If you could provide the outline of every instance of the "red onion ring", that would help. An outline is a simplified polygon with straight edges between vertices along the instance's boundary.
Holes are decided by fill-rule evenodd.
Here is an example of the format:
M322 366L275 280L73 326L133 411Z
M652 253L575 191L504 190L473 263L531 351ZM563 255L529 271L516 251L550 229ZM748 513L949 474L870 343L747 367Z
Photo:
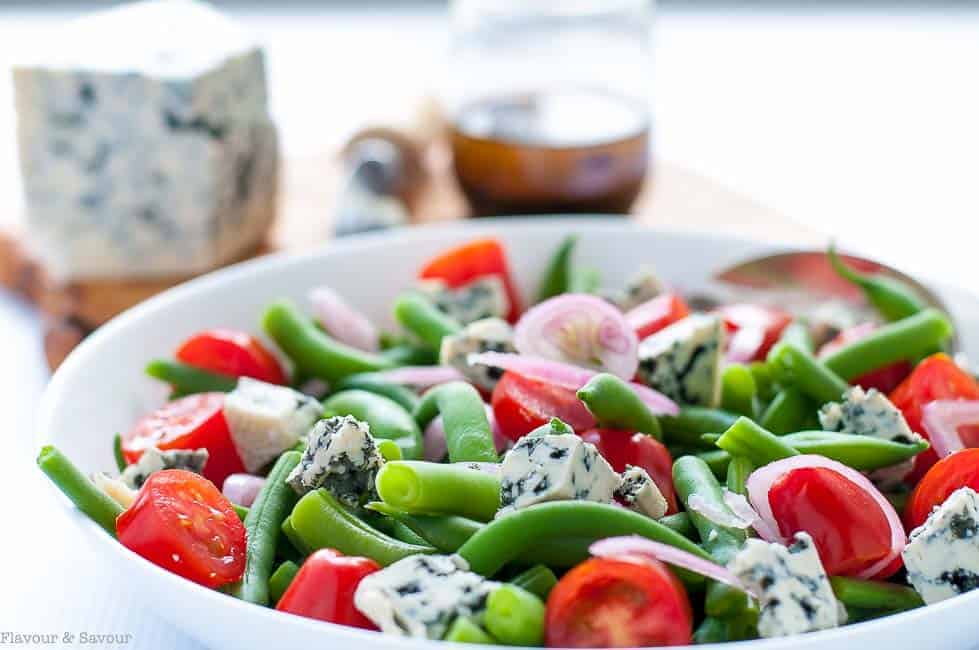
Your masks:
M751 521L743 519L735 513L725 511L708 501L698 494L692 494L688 500L687 506L692 511L696 512L708 520L720 526L729 528L746 529L751 526Z
M516 325L514 333L514 345L519 353L576 364L600 371L607 371L625 380L632 379L638 367L638 337L619 309L602 299L589 294L564 294L545 301L525 312Z
M723 498L726 504L736 516L744 521L757 532L759 536L766 540L777 538L778 533L767 524L751 506L746 497L740 494L736 493L724 488L723 491Z
M869 494L883 511L891 530L891 549L884 557L857 574L858 578L873 578L899 556L906 543L906 535L900 518L890 503L864 475L843 464L818 455L798 455L771 463L757 470L750 475L746 484L749 500L763 522L771 528L765 536L761 529L755 528L766 541L787 544L788 540L781 535L769 501L769 492L773 484L784 475L796 469L813 468L824 468L835 472Z
M442 460L447 454L447 446L443 421L441 416L437 416L429 423L424 432L424 456L425 460L437 462ZM484 405L493 435L495 447L499 454L506 449L508 441L501 431L497 423L491 405Z
M320 286L310 291L309 298L314 314L329 334L341 342L361 350L376 352L379 348L379 340L378 331L367 317L353 307L339 294L330 287Z
M465 377L457 369L447 366L404 366L395 369L380 371L373 374L378 378L388 382L410 386L420 390L426 389L437 385L453 381L466 381Z
M923 408L922 426L928 435L931 444L939 458L943 458L957 451L964 450L965 446L958 432L959 427L969 425L979 425L979 401L936 400L927 404Z
M254 502L257 495L266 482L265 478L251 474L241 473L229 475L225 480L222 488L222 492L231 502L244 507L251 507Z
M747 363L752 361L756 356L764 343L765 333L762 329L755 327L742 327L730 336L726 353L726 360L731 363Z

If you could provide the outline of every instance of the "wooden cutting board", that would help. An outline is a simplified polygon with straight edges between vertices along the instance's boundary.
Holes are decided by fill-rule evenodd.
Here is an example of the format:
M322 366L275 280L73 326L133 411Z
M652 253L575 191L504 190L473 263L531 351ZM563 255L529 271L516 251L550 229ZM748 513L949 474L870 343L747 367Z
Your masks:
M95 280L57 285L47 278L42 267L31 258L24 245L22 229L14 222L0 225L0 284L37 305L43 316L45 353L52 370L90 332L123 310L189 278L181 277L147 280ZM821 244L823 238L767 208L694 172L666 163L656 163L633 211L637 222L670 229L740 235L766 240ZM317 157L288 159L283 164L279 216L266 244L248 257L281 250L307 251L328 241L332 232L331 213L343 175L339 153ZM425 180L409 201L409 210L415 223L444 221L466 217L469 211L451 175L449 154L443 142L435 141L423 153Z

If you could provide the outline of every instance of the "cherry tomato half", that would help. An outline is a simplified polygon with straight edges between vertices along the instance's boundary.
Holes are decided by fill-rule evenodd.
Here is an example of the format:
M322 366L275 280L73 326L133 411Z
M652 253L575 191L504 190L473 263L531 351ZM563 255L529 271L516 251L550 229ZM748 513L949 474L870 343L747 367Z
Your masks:
M741 346L754 351L748 361L759 361L764 360L769 351L779 339L783 331L792 321L791 315L781 310L766 306L744 303L738 303L720 306L716 311L724 321L726 329L731 338L730 346ZM740 337L746 342L740 344L734 341Z
M122 436L122 449L127 463L136 463L146 448L155 447L161 450L176 449L207 449L209 456L202 475L217 485L222 485L229 474L246 472L244 466L233 443L223 412L224 393L203 393L188 396L171 402L140 419L131 430Z
M910 373L913 365L907 361L899 361L855 378L851 383L868 390L873 387L886 394L894 390ZM873 323L863 323L843 331L836 337L822 346L819 351L818 356L824 358L837 350L865 337L875 330L877 326Z
M885 514L870 494L837 472L827 468L800 468L788 472L774 482L768 496L774 517L783 536L788 537L799 531L806 531L812 536L828 575L854 576L891 552L891 529ZM885 579L899 568L899 564L885 568L876 578Z
M241 579L245 565L246 532L232 505L211 482L192 472L181 470L164 470L152 474L143 485L135 501L117 520L117 532L120 543L151 562L192 581L213 588Z
M332 549L320 549L308 557L277 604L275 609L297 615L343 625L374 630L379 629L354 606L354 595L359 584L364 577L381 569L380 565L372 559L361 557L347 557Z
M275 384L286 384L285 374L276 358L253 336L245 332L227 329L214 329L199 333L186 340L178 349L175 356L181 362L216 373L237 377L244 376Z
M691 313L686 302L676 293L669 292L660 295L636 307L625 314L626 321L641 340L686 317Z
M909 531L925 522L932 509L942 504L952 492L962 487L968 487L979 491L979 448L961 450L939 461L928 470L913 492L905 509L905 519L906 527Z
M548 647L600 648L605 647L652 647L690 644L692 634L692 611L686 592L676 577L660 562L652 559L624 557L620 558L592 558L575 567L562 578L550 593L546 609L546 643Z
M908 377L890 394L890 399L895 406L901 410L911 429L927 438L927 434L922 425L922 410L925 405L935 400L979 400L979 383L969 374L957 366L947 355L939 353L931 356L919 363ZM938 460L937 453L929 449L914 458L914 468L907 481L913 484L922 478L925 474ZM958 430L966 445L971 441L979 440L979 427L965 425Z
M675 514L678 510L672 478L673 459L665 446L654 438L646 434L610 429L592 429L582 434L582 438L595 446L616 472L624 472L627 464L640 467L648 473L668 503L668 514Z
M574 390L542 381L524 377L511 371L506 371L492 392L491 403L495 419L503 435L512 440L516 441L531 431L549 422L551 418L558 417L578 432L584 431L596 422L582 402L578 399Z
M425 263L419 272L419 279L438 279L443 281L451 288L461 287L481 277L493 275L499 276L504 284L510 304L508 319L511 323L516 322L521 311L521 300L512 277L504 249L500 242L495 239L488 238L473 241L445 251Z

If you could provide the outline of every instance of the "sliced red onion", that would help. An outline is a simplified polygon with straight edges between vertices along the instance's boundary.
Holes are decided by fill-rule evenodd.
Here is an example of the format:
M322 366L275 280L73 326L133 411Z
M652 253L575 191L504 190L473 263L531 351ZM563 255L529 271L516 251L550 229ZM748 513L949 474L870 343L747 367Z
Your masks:
M603 299L587 294L564 294L545 301L528 310L517 322L514 333L514 344L519 353L571 363L596 370L609 372L626 380L632 379L638 367L638 338L633 328L628 324L620 310Z
M439 462L447 455L447 446L442 416L438 416L429 423L424 432L424 456L426 460ZM492 408L488 405L484 405L494 438L494 443L498 453L506 449L508 442L507 438L503 435L496 421Z
M736 514L733 514L709 502L698 494L692 494L689 499L687 505L689 509L699 514L708 520L720 526L731 528L744 529L750 527L752 521L743 519Z
M467 357L467 362L472 365L479 364L510 370L527 378L549 383L571 390L578 390L588 382L597 373L576 366L537 357L509 353L488 352L477 354L472 354ZM676 415L680 412L677 404L664 395L646 386L633 382L628 382L629 386L654 414Z
M927 404L923 407L922 425L936 454L941 458L966 448L958 431L959 427L969 425L979 425L979 401L936 400Z
M393 383L405 385L421 390L452 381L465 381L465 377L457 369L447 366L405 366L390 370L380 371L374 374L380 379Z
M777 530L772 529L770 525L763 520L750 504L745 496L731 491L724 487L723 492L723 498L726 504L736 516L744 521L757 532L759 536L766 540L775 539L778 535Z
M258 493L266 482L266 478L250 474L238 473L229 475L224 481L222 492L231 502L244 507L249 507L253 504Z
M326 331L340 342L365 351L376 352L379 348L379 340L378 331L365 315L353 307L339 294L330 287L320 286L310 291L309 298L314 315L321 323Z
M726 353L726 361L733 363L747 363L753 360L764 343L765 333L763 329L755 327L742 327L729 337L728 347Z
M750 593L745 584L732 572L722 566L672 546L637 536L622 536L603 539L592 544L589 548L591 554L598 557L630 556L649 557L679 567Z
M755 528L766 541L788 544L788 540L781 534L769 500L769 492L773 484L784 475L797 469L822 468L833 471L863 490L872 497L885 515L891 530L891 549L887 555L856 575L860 578L873 578L890 564L902 551L906 543L906 536L901 520L890 503L864 475L841 463L818 455L798 455L770 463L750 474L746 484L749 500L761 518L770 528L766 536L761 529Z

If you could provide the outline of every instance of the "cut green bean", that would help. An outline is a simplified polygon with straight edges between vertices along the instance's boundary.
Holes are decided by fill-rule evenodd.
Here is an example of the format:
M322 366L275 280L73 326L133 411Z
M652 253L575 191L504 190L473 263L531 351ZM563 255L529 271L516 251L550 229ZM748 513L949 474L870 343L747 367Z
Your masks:
M864 273L856 271L841 260L835 249L835 244L830 244L827 255L831 265L838 275L861 289L867 300L880 314L887 321L897 321L914 315L926 309L928 305L916 291L906 283L879 273Z
M750 459L739 456L733 458L727 468L726 485L727 489L731 492L742 495L746 495L746 483L748 478L755 468Z
M764 429L748 418L742 417L717 440L716 445L734 456L742 456L752 461L755 465L760 467L781 459L801 453L786 442L784 437L779 437Z
M441 414L448 452L450 462L498 462L499 458L495 446L493 435L482 399L477 390L471 385L462 381L455 381L440 385L428 391L419 403L414 413L414 417L419 427L423 430L437 415Z
M891 323L873 331L865 337L850 343L828 355L824 358L825 366L848 381L872 371L902 360L914 360L925 353L937 349L951 337L954 330L947 317L937 310L929 308L905 319Z
M659 523L671 529L689 539L693 539L696 534L696 530L686 512L678 512L671 515L666 515L658 520Z
M396 365L386 358L348 346L333 339L316 327L312 320L303 315L293 303L283 300L271 304L266 310L262 318L263 329L293 362L299 371L333 384L352 374L388 369Z
M724 410L746 416L753 417L755 400L757 393L757 388L754 377L749 367L742 364L732 363L725 367L722 374L722 392L721 405Z
M396 520L392 522L392 535L394 538L407 543L422 546L428 546L427 541L413 531L410 527L399 521Z
M700 645L723 643L730 641L727 632L727 626L726 622L720 619L712 617L706 617L694 631L693 638L694 643Z
M298 572L300 567L294 562L290 561L286 561L279 565L269 578L269 594L272 601L276 602L281 599Z
M892 466L907 460L928 449L928 443L922 440L910 443L901 443L868 436L819 431L805 431L780 437L780 439L801 453L822 455L847 465L859 471L870 471Z
M759 425L777 435L782 435L801 430L818 409L817 405L797 388L791 387L779 392L764 411L759 420Z
M727 452L721 449L713 449L708 451L700 451L693 454L692 455L706 463L716 477L720 480L726 480L727 469L731 459L731 455Z
M440 515L413 513L404 512L384 502L369 503L368 508L401 522L408 527L432 546L444 553L454 553L471 537L483 527L482 523L468 518L455 515Z
M332 387L335 392L350 390L362 390L381 395L395 401L410 413L416 408L419 399L415 392L404 386L387 381L382 376L375 373L361 373L346 377L338 382Z
M789 324L783 331L779 340L790 344L802 350L811 354L815 354L815 347L811 332L806 323L797 320Z
M327 417L335 415L350 416L369 425L371 436L394 441L400 448L403 456L408 459L419 459L423 457L424 447L421 431L412 415L396 402L385 396L363 390L354 389L337 392L323 403L324 412Z
M291 515L282 522L281 531L285 539L296 552L304 557L310 555L312 551L299 536L292 524ZM287 553L280 553L286 556Z
M771 370L766 362L762 361L756 361L749 364L749 368L754 379L757 391L757 398L759 402L764 403L770 402L776 396L777 388Z
M511 583L535 595L545 602L551 590L556 586L558 580L556 575L549 567L542 564L538 564L530 568L519 574L510 580Z
M94 521L112 536L116 536L116 519L124 511L121 506L98 488L65 456L54 446L49 445L42 447L37 459L38 466L59 489L63 493L69 498L80 511Z
M404 460L404 456L401 448L394 440L382 439L377 441L377 447L379 452L385 461L386 462Z
M491 592L487 599L484 622L489 633L503 644L512 646L535 647L542 646L544 639L545 609L544 603L536 595L513 584L504 584Z
M463 328L457 321L440 310L426 297L416 292L407 292L398 297L394 309L394 315L399 324L412 334L423 344L433 350L439 351L443 337L458 333Z
M538 303L555 296L568 292L571 285L572 265L572 256L578 240L577 235L568 235L562 241L549 261L544 273L538 293Z
M244 522L249 510L248 508L232 503L232 505L239 519Z
M811 354L790 343L782 342L772 348L767 359L774 375L781 384L794 387L821 405L833 401L839 401L850 385L827 365L818 360Z
M162 359L156 359L148 363L145 369L147 375L171 385L176 393L186 395L210 392L231 392L239 382L237 377L215 373L180 362Z
M116 434L113 439L113 451L114 459L118 470L121 474L127 468L128 464L123 454L121 436L120 434Z
M406 543L388 536L372 528L344 509L329 492L319 489L307 494L298 501L290 517L291 525L304 546L311 551L327 548L332 548L346 555L368 557L385 566L412 555L432 553L436 551L432 547Z
M385 464L377 476L376 485L381 499L390 506L409 513L454 514L480 521L487 521L493 518L500 506L500 479L492 474L460 465L435 463L419 461L399 461Z
M235 595L245 601L261 605L269 604L269 580L274 562L276 549L282 525L296 501L296 493L285 480L302 458L298 452L287 451L278 458L257 496L244 521L246 532L246 563L244 573L235 590Z
M670 443L683 446L698 447L704 446L700 436L707 433L721 433L727 430L741 416L721 410L702 407L683 407L677 416L660 416L659 419L665 440Z
M456 643L461 643L495 645L498 641L485 632L479 625L467 617L459 616L451 624L444 638L445 641Z
M569 288L569 292L581 294L594 294L599 291L601 284L601 273L599 269L595 267L587 266L589 267L579 267L571 269Z
M915 590L909 587L884 582L844 577L834 576L830 580L834 593L839 601L848 607L866 609L895 611L904 611L923 606L924 602Z
M577 397L582 401L601 427L646 433L661 441L662 432L657 418L640 398L622 379L607 373L600 373L591 378L577 393Z
M438 365L438 350L433 349L425 346L412 344L405 344L386 349L381 352L380 356L388 361L393 365L398 367L405 366L417 366Z

